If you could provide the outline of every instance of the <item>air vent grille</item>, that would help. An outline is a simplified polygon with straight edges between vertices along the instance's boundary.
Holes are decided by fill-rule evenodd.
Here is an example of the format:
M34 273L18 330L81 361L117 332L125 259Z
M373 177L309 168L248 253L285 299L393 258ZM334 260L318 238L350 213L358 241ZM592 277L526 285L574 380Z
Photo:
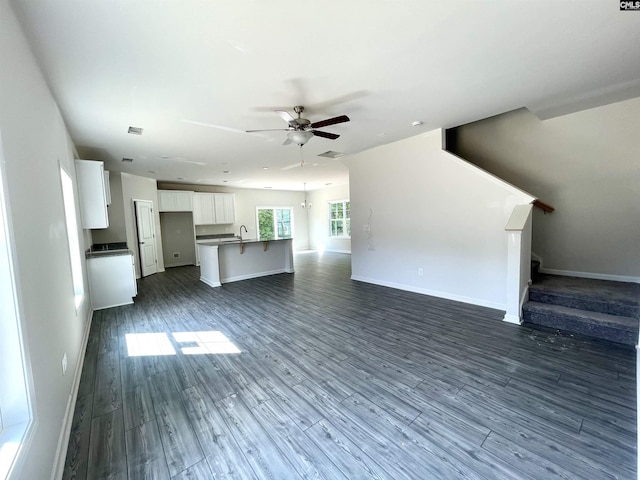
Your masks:
M122 162L127 163L132 163L133 161L133 159L132 158L124 157L122 158Z
M332 151L330 150L323 153L318 155L318 156L323 157L335 159L341 157L345 155L344 153Z
M142 135L143 131L143 128L139 127L128 126L128 133L131 134L138 135Z

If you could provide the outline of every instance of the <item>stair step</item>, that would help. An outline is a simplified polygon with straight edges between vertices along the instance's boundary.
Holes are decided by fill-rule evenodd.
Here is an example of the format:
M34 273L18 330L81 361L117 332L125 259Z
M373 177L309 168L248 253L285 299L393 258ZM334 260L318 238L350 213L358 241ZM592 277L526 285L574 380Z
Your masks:
M628 317L640 318L640 285L631 283L615 282L551 275L539 275L534 284L529 289L529 299L535 302L552 304L584 310Z
M636 345L638 341L639 322L638 318L623 316L572 308L566 306L542 303L534 301L529 301L523 305L523 319L525 323L529 323L585 335L628 345Z

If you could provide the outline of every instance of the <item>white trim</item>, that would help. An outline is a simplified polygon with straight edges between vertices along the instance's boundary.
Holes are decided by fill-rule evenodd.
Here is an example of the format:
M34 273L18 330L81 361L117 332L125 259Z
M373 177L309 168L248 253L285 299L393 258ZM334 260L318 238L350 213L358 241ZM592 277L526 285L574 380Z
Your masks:
M326 248L322 251L336 253L348 254L352 254L350 250L348 250L332 249ZM331 238L335 238L337 237L333 237Z
M505 314L503 321L509 323L520 325L522 322L521 318L517 315Z
M586 272L573 271L556 269L552 269L540 267L539 270L541 273L557 275L569 276L592 279L625 282L636 283L640 283L640 277L606 274Z
M219 282L215 282L211 281L206 278L201 276L200 279L202 282L212 287L219 287L223 285Z
M91 326L93 318L94 310L90 310L88 316L81 347L72 385L72 388L67 405L57 446L54 467L52 470L51 480L61 479L63 475L65 463L72 425L79 388Z
M436 297L460 302L470 304L506 311L506 305L493 302L488 302L484 300L458 295L454 295L444 292L436 291L392 282L388 282L370 278L353 275L351 277L352 280L364 282L392 288Z

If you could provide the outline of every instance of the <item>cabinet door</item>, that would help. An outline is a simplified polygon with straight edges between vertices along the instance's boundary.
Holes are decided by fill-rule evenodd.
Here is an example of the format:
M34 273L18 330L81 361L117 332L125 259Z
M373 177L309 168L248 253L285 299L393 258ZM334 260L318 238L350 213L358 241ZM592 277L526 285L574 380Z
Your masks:
M215 194L215 207L216 223L221 224L230 224L235 222L235 217L234 194Z
M172 191L166 191L158 190L159 212L168 212L175 211L177 204L176 196L176 192Z
M192 203L192 196L193 192L187 191L158 190L159 210L161 212L174 212L191 211L193 210Z
M107 200L105 184L104 166L103 162L83 160L76 160L76 174L82 223L82 227L86 229L91 229L108 228L109 224L107 206Z
M193 203L194 225L208 225L215 224L214 194L210 193L200 193L198 192L193 194Z
M176 194L176 211L192 211L193 209L192 202L192 198L193 192L187 191L177 191Z

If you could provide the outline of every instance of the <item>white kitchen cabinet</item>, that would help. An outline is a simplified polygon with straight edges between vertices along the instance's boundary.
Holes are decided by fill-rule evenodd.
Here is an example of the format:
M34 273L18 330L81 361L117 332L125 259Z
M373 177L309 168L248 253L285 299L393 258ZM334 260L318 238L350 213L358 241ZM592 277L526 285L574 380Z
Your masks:
M106 202L107 206L111 205L111 200L110 183L110 179L109 175L110 175L109 171L104 171L104 178L105 188Z
M215 194L215 217L217 224L230 224L235 223L235 198L233 194L219 193Z
M114 255L110 254L98 255L87 259L87 270L91 295L92 308L95 310L133 303L133 299L137 294L137 288L132 253Z
M189 191L158 190L159 210L161 212L189 212L193 211L193 202L192 200L193 192Z
M213 193L194 192L193 197L193 207L194 225L211 225L216 223L215 218L215 197Z
M231 224L235 222L235 198L234 194L218 193L194 192L193 198L194 225Z
M82 223L82 227L86 229L91 229L108 228L109 224L107 206L107 199L104 170L104 163L99 161L76 160L76 175L78 186L78 192Z

